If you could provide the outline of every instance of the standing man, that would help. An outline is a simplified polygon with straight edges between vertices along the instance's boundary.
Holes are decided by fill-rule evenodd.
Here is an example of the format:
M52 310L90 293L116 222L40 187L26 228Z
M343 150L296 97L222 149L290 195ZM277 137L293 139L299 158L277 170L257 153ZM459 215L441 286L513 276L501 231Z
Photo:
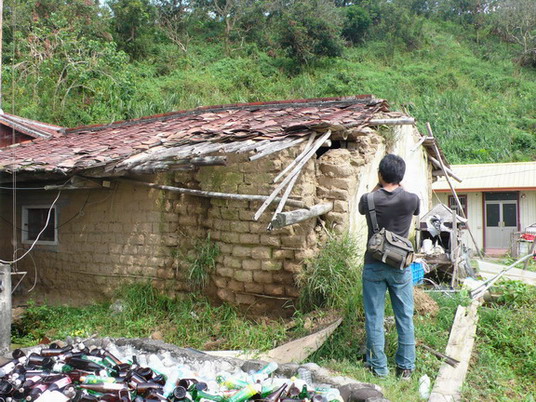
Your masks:
M414 308L412 274L410 267L402 269L394 268L375 259L367 252L365 256L363 274L363 294L367 340L367 347L366 364L376 376L386 377L389 373L384 347L385 343L384 326L385 294L388 289L394 313L398 337L398 348L396 354L396 374L399 378L409 380L415 367L415 341L413 319ZM400 184L404 176L406 168L404 160L395 154L388 154L380 162L378 175L379 183L373 191L373 196L379 229L384 228L403 237L408 237L413 215L418 215L420 202L418 196L403 189ZM359 204L359 213L367 215L368 239L372 237L373 231L368 210L367 193L361 197Z

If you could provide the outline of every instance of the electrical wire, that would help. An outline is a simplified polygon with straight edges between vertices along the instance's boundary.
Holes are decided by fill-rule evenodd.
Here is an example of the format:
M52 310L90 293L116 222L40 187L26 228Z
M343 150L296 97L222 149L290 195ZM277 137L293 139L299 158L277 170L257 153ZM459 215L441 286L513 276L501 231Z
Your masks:
M0 263L7 264L12 264L16 263L21 260L29 254L32 250L39 240L39 239L42 234L46 229L49 223L52 211L54 206L58 200L61 194L61 191L58 191L58 194L51 205L48 211L47 218L43 228L42 229L38 234L28 250L20 257L11 261L7 261L0 259ZM15 231L15 235L16 237L16 233Z
M28 290L28 294L29 293L36 287L37 283L37 266L34 258L31 253L27 255L32 259L34 270L34 279L32 287ZM19 248L15 250L13 255L13 259L16 259L16 253L20 250L24 251L24 249L23 248ZM24 278L24 276L12 291L12 293L14 292L20 283Z

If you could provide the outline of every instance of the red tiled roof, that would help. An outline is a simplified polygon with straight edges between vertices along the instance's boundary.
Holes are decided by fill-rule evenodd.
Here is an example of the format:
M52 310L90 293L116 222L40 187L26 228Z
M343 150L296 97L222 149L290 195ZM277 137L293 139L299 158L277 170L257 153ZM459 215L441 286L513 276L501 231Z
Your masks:
M149 151L153 153L201 142L224 143L251 140L256 141L267 140L277 140L306 135L312 128L322 126L335 126L354 127L365 126L375 113L388 111L386 101L375 99L369 95L338 98L328 98L215 106L177 112L103 125L79 127L65 130L64 134L19 144L0 150L0 171L39 171L73 173L86 169L113 163L118 163L131 156Z

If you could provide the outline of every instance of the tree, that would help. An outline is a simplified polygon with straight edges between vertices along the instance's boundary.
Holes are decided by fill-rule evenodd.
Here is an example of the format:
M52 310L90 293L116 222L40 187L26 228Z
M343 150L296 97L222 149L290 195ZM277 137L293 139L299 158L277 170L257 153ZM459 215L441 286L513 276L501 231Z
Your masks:
M367 10L360 6L354 5L345 8L345 18L342 33L343 37L354 44L356 44L364 41L364 35L372 23L372 19Z
M87 8L81 7L88 1L78 0L60 2L49 2L27 1L23 3L9 4L9 12L19 16L18 23L10 33L11 40L15 40L17 52L5 68L6 75L13 79L14 86L4 86L6 92L13 90L15 105L11 105L17 114L26 115L36 119L74 126L87 123L104 122L122 118L121 105L130 100L132 84L127 66L128 57L125 53L117 51L115 43L104 39L106 31L99 32L99 28L107 27L102 22L104 11L93 5ZM10 100L11 96L6 96L6 100Z
M523 65L528 65L536 67L536 1L532 0L504 0L497 5L495 24L500 33L509 41L519 44L522 50L518 61Z
M150 0L109 0L108 5L112 11L113 17L112 22L114 39L118 45L119 49L123 50L135 59L139 59L147 55L155 37L154 30L156 15L154 6Z
M340 15L332 2L328 0L296 0L284 10L276 28L280 45L289 57L299 64L310 64L317 56L327 56L334 57L342 54L343 46L340 35L342 26Z

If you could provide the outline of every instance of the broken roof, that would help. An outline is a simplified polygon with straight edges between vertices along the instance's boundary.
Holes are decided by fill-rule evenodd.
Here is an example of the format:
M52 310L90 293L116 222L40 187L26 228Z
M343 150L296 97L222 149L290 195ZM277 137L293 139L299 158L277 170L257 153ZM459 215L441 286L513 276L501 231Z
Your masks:
M14 115L2 112L0 115L0 123L30 137L37 139L38 138L49 138L60 134L64 128L62 127L29 119Z
M14 171L71 174L94 168L101 168L110 175L128 171L146 172L167 169L178 161L215 152L237 152L258 149L260 144L277 141L279 149L296 144L313 131L360 129L366 127L368 122L376 113L389 111L386 101L365 95L359 96L227 105L199 108L102 125L87 126L63 130L61 134L13 145L0 150L0 170L8 172Z

